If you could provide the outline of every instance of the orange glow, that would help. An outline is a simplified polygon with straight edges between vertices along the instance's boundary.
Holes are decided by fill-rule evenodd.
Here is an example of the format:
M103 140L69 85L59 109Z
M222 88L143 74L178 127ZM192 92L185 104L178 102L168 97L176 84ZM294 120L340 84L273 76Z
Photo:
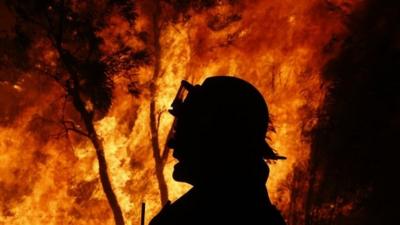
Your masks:
M232 6L225 3L203 11L190 10L190 19L167 20L167 14L159 18L166 20L160 30L160 72L156 80L156 110L159 117L159 142L163 151L166 137L173 118L167 112L182 78L198 84L210 75L228 75L237 76L251 82L261 91L268 103L275 132L268 133L269 142L279 154L286 156L287 160L272 163L268 187L271 199L284 214L288 214L291 195L290 180L295 167L306 169L310 151L310 141L307 134L318 121L318 111L324 99L328 85L321 82L321 70L327 61L338 53L341 40L347 35L342 13L351 13L357 5L348 1L328 1L342 10L331 10L325 1L315 0L276 0L258 1L240 1ZM51 124L44 128L36 127L34 121L59 115L62 102L56 100L66 94L51 81L47 81L43 84L33 82L38 72L33 71L31 75L15 84L0 83L1 87L9 87L13 97L18 99L21 108L15 112L17 119L11 123L0 126L0 200L5 203L0 210L0 224L22 225L57 224L113 224L112 214L98 180L98 166L95 152L90 142L79 135L71 134L70 140L50 136L60 131ZM153 60L150 64L114 75L115 85L113 103L107 115L94 124L103 141L110 177L127 225L140 224L140 203L146 202L146 224L160 209L160 199L150 138L150 92L149 87L154 69ZM136 50L149 47L129 32L134 30L151 32L151 17L145 9L145 3L138 1L138 20L135 25L127 23L115 12L108 19L108 24L96 34L104 40L101 49L105 55L112 55L118 47L114 37L119 36L122 42ZM164 172L169 190L169 199L174 201L191 187L174 181L171 176L175 162L170 153ZM36 52L51 69L56 65L58 55L46 47L46 41L39 41L35 49L43 48L43 53ZM133 73L141 91L140 96L134 97L129 93L127 85ZM235 14L238 18L217 27L211 24ZM66 111L73 118L80 118L71 110ZM351 205L344 205L345 210L351 210Z

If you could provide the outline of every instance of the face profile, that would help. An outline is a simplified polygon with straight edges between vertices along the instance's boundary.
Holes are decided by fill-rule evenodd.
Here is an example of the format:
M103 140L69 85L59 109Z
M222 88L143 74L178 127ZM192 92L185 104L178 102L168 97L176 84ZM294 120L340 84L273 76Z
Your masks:
M285 159L275 153L265 140L269 122L269 117L267 105L263 97L254 86L239 78L227 76L215 76L206 79L201 85L193 85L183 80L169 112L174 116L175 120L168 136L168 146L173 149L173 156L177 161L173 173L173 177L176 181L189 183L193 186L191 190L171 205L167 206L152 220L151 225L175 224L215 224L204 221L212 219L217 224L225 224L242 220L248 216L255 220L260 221L255 224L285 224L280 214L270 202L265 184L269 175L269 170L266 160ZM238 217L221 214L220 206L231 212L237 212ZM209 204L214 200L221 201L217 204ZM251 216L244 213L251 209ZM256 210L264 213L253 215ZM203 215L207 211L207 216ZM267 221L276 221L271 223Z
M261 94L250 84L238 78L224 76L210 77L201 85L193 86L184 80L173 103L171 113L175 118L172 137L169 138L169 147L174 149L173 155L178 161L174 171L174 180L191 183L196 182L203 182L222 172L226 168L235 167L239 164L246 164L245 160L251 157L255 160L260 159L279 158L265 142L265 135L269 122L267 106Z

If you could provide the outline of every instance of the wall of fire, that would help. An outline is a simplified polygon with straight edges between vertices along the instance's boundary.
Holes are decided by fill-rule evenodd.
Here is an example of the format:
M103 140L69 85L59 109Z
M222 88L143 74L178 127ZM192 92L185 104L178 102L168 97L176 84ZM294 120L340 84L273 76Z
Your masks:
M241 77L251 82L262 91L269 104L273 122L273 131L269 132L268 140L279 153L288 157L286 161L270 162L271 174L267 184L272 200L282 212L288 224L394 224L397 206L395 157L400 124L399 68L400 62L400 20L399 3L374 0L273 0L261 1L229 0L223 1L205 0L183 1L166 0L136 1L125 0L79 1L74 0L12 1L2 0L0 7L0 224L139 224L141 202L147 202L146 222L150 219L167 199L174 200L191 187L171 180L171 172L174 161L165 145L165 139L172 119L166 112L182 78L198 84L211 75L227 74Z

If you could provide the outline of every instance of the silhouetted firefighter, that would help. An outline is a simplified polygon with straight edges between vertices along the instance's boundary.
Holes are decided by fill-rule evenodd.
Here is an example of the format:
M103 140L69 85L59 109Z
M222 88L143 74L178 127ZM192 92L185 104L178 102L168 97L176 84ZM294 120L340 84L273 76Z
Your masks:
M278 210L271 204L265 184L269 174L269 168L265 161L285 158L278 156L265 141L269 120L267 105L261 94L250 84L240 79L226 76L217 76L206 79L202 85L193 86L187 82L183 81L170 111L175 118L174 124L170 132L168 144L170 148L174 149L173 155L179 162L174 166L173 178L178 181L190 183L194 187L174 203L166 205L156 217L151 221L149 225L242 224L285 225L284 221Z

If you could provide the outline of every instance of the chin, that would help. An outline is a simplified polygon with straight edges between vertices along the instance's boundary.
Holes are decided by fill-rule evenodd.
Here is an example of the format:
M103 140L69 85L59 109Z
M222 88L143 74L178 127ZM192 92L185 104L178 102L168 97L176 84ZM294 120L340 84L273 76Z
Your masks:
M183 168L180 162L174 166L174 170L172 176L175 181L181 182L185 182L191 184L192 184L192 180L187 171L187 169Z

